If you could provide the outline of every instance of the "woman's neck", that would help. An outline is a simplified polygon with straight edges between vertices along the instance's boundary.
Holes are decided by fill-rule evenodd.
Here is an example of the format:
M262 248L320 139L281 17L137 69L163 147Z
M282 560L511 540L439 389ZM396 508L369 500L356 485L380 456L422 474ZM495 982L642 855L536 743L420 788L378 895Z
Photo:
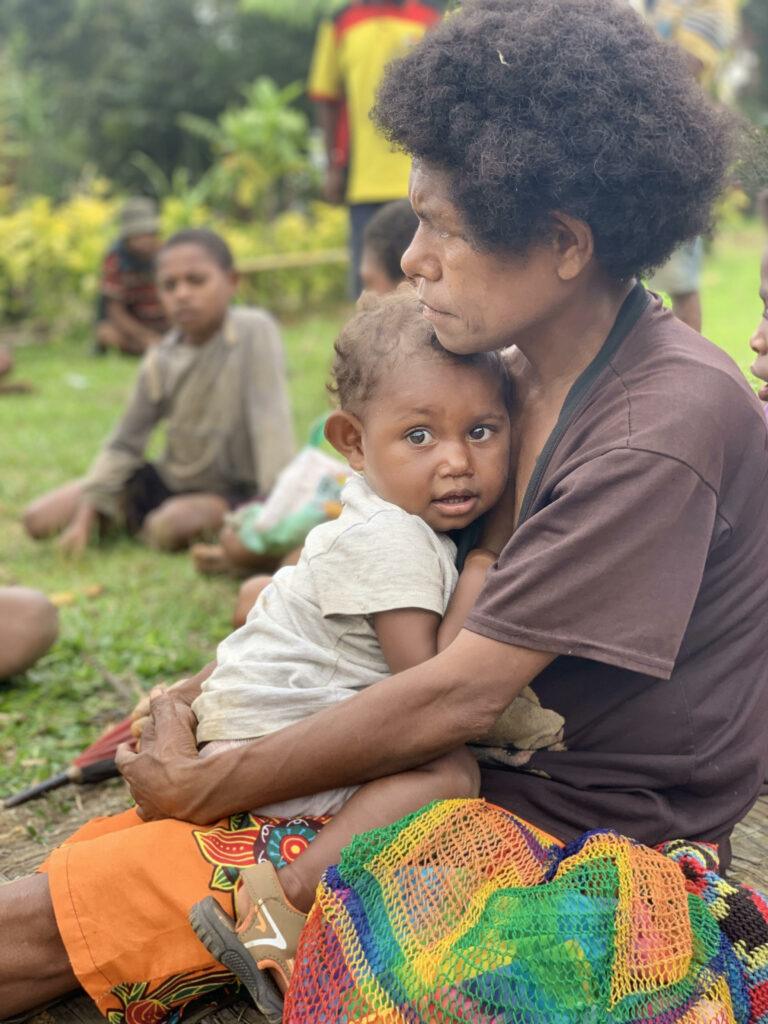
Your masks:
M548 321L538 324L529 337L516 342L527 362L527 375L531 383L540 393L566 393L599 352L616 320L620 309L635 282L619 283L607 281L601 277L593 279L589 286L581 288L577 294L572 294L556 308Z

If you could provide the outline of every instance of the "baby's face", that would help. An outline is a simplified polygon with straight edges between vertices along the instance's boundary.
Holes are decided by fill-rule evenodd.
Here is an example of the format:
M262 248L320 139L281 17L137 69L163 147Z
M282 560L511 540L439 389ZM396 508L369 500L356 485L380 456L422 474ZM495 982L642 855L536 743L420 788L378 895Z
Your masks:
M761 380L768 382L768 248L763 255L761 266L760 298L763 304L763 315L756 328L750 340L750 346L757 356L751 367L751 372ZM762 387L759 392L759 397L764 400L768 399L768 387Z
M495 504L505 487L510 466L510 423L500 379L490 370L461 366L440 358L430 356L405 363L391 372L366 404L362 417L363 471L370 485L382 498L425 520L436 531L445 532L466 526Z

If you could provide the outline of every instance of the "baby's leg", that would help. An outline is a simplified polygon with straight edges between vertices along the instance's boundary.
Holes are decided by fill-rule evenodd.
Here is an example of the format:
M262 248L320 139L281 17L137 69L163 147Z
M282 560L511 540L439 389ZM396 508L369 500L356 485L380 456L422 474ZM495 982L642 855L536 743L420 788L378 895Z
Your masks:
M434 800L454 798L471 798L479 795L480 775L476 759L463 747L420 767L376 780L361 787L322 831L301 856L278 872L280 884L293 906L305 913L310 910L319 880L327 867L338 862L341 850L359 833L394 822ZM238 900L245 900L242 887L238 892Z

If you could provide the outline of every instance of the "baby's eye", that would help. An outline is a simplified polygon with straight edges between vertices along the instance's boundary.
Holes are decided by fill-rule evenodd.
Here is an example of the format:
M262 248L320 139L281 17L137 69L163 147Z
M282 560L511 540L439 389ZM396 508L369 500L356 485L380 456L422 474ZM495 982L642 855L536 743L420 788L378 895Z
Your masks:
M480 424L470 429L469 434L470 439L476 441L483 441L488 439L493 432L489 426Z
M418 446L423 446L433 438L430 432L424 428L419 428L411 431L406 435L406 438L411 445Z

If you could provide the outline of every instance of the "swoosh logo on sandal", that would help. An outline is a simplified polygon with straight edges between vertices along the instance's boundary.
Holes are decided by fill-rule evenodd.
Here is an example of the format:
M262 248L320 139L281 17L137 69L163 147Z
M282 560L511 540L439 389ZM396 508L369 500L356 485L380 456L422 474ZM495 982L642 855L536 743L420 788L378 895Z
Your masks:
M259 910L274 932L274 936L261 939L252 939L243 943L244 947L248 949L257 946L270 945L282 950L287 950L287 943L284 937L267 908L262 901L259 901ZM260 929L266 932L266 924Z

